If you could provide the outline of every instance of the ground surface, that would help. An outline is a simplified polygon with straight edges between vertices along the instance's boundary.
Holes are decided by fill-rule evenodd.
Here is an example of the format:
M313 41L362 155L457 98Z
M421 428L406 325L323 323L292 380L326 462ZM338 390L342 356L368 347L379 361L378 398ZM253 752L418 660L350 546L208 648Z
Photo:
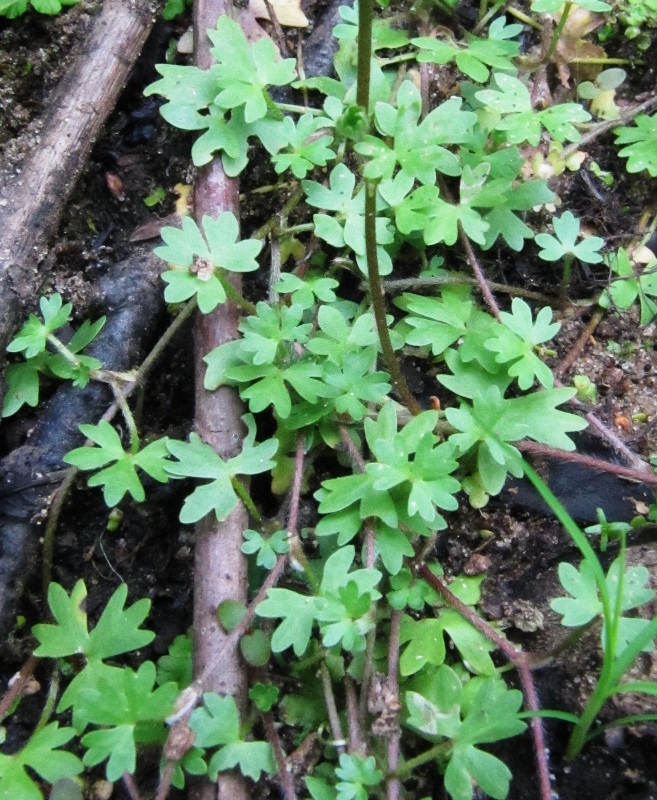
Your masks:
M175 183L189 183L188 140L161 122L154 98L143 99L142 88L154 79L153 64L163 59L170 40L179 38L187 26L184 22L158 23L116 111L112 115L69 205L49 256L45 290L62 292L83 319L95 280L131 251L130 237L141 224L172 212ZM192 532L176 522L182 495L179 484L157 488L142 506L125 503L123 523L115 534L105 531L107 517L97 494L78 488L67 506L57 536L53 577L67 587L83 576L90 591L89 614L104 603L121 579L130 586L131 597L150 597L154 604L149 624L157 633L151 656L158 657L190 623ZM577 558L566 535L553 520L520 506L521 498L510 491L484 511L466 510L449 518L449 529L439 543L439 556L448 573L487 571L483 612L506 625L509 636L532 652L543 653L560 633L548 601L555 595L557 562ZM54 85L66 69L74 45L83 36L98 5L85 0L56 19L32 15L13 22L0 21L0 175L16 170L38 134L38 118ZM657 354L653 348L654 326L640 328L633 313L606 318L575 364L574 372L587 375L600 389L595 411L645 458L657 451L657 429L649 423L657 417ZM564 730L557 724L548 727L556 782L562 800L657 800L656 727L637 727L598 740L576 763L565 765L561 759ZM591 147L588 154L617 178L612 190L575 174L558 179L569 184L560 193L593 231L631 241L647 202L647 180L626 175L604 136ZM149 385L144 402L146 426L156 434L186 435L192 415L190 334L184 335ZM598 665L596 635L590 636L557 664L549 664L536 673L543 705L555 708L580 709ZM492 278L552 294L554 276L547 265L527 256L517 259L492 251L486 266ZM0 674L7 680L30 652L32 642L26 632L43 611L37 579L30 584L21 608L27 627L13 634L0 657ZM535 797L533 761L528 740L514 741L499 750L516 775L510 797L517 800ZM568 309L558 341L556 364L577 338L590 313L584 303ZM35 410L3 424L3 454L19 444L39 413ZM563 479L575 496L589 490L588 510L602 503L608 490L597 485L596 477L578 475ZM604 281L604 274L576 274L572 294L575 301L593 297ZM243 214L245 234L266 219L267 204L246 197ZM8 739L18 742L41 706L35 701L13 722ZM645 69L636 73L631 91L638 93L655 85L649 54ZM655 545L650 543L635 547L635 556L651 567L657 589ZM657 659L644 655L636 668L639 675L657 677ZM166 199L153 212L142 201L158 187L166 189ZM420 373L414 391L427 397L435 392L435 384ZM245 188L269 182L273 175L248 175ZM609 711L614 715L634 712L617 707ZM632 422L637 413L644 413L646 422Z

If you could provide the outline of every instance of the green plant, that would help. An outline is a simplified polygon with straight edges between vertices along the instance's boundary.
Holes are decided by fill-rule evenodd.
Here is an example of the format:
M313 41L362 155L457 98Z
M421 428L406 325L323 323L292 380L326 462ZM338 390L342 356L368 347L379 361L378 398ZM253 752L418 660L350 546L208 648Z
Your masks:
M552 600L552 608L562 616L562 625L587 628L593 620L601 620L602 665L598 679L581 715L558 713L553 715L574 725L566 753L567 759L576 757L588 741L610 725L603 726L592 732L591 728L604 704L615 694L626 692L637 692L655 696L657 688L653 681L623 681L623 677L642 651L652 651L657 633L657 616L647 619L624 616L624 612L640 607L652 599L656 593L646 586L649 577L648 570L644 566L626 567L626 540L628 528L624 526L610 526L603 517L600 525L587 529L591 533L598 533L604 535L603 548L611 532L620 545L619 554L605 574L599 559L586 537L543 481L529 466L525 464L525 473L566 529L582 554L583 560L579 569L569 564L559 564L559 577L563 587L571 596ZM646 713L637 716L636 721L648 721L657 719L657 714ZM622 725L627 720L619 719L609 724Z
M255 272L263 248L261 237L240 240L237 218L230 212L162 230L165 301L207 314L229 301L241 310L240 337L204 354L206 390L233 385L248 407L242 451L225 461L195 433L186 442L163 437L143 446L121 382L81 353L101 324L83 326L66 346L55 335L72 310L56 297L42 302L43 321L33 316L11 347L30 363L30 388L43 371L79 381L111 379L127 426L127 445L108 421L80 427L93 444L70 451L65 462L92 473L89 486L102 486L107 505L144 497L141 472L160 483L176 477L200 480L183 503L179 521L190 525L211 514L224 521L241 501L252 517L240 546L251 560L253 606L227 601L216 610L219 622L251 665L288 672L284 681L251 687L249 717L241 719L234 699L206 693L188 721L197 740L172 773L179 787L186 772L211 776L234 768L253 780L277 770L273 744L248 738L256 713L273 714L296 742L330 729L307 788L314 800L363 800L371 794L399 795L399 784L424 765L438 769L453 800L471 800L476 787L501 800L508 793L511 771L484 746L523 732L520 691L508 689L491 654L496 646L516 652L500 633L477 617L481 579L458 577L446 583L432 544L465 494L478 509L500 493L508 475L532 474L521 458L523 441L573 451L572 433L587 427L584 419L563 408L577 389L555 386L548 347L560 328L550 307L532 308L524 298L483 310L462 274L442 269L454 261L448 248L460 241L473 268L479 269L472 244L520 251L534 238L544 261L564 261L563 295L573 258L594 266L603 262L601 237L580 238L581 221L568 211L553 219L554 235L537 232L533 210L558 200L543 178L526 178L527 146L561 156L564 142L577 142L590 114L576 101L536 108L524 74L517 71L520 26L493 19L486 36L415 38L372 16L371 0L362 0L358 11L342 9L335 79L321 77L298 82L316 103L304 107L275 102L268 88L294 83L294 61L278 59L268 38L250 45L238 25L224 16L209 33L216 63L208 69L160 64L160 79L145 91L163 96L162 116L182 130L199 132L190 152L197 167L219 156L228 175L239 176L255 147L271 155L272 174L298 185L284 211L263 229L280 243L281 262L290 270L270 278L270 301L251 301L235 289L227 274ZM148 607L141 601L125 610L125 588L116 591L92 632L80 607L86 590L78 583L70 595L53 583L49 600L56 624L35 626L39 655L84 662L59 701L59 712L71 711L86 766L105 762L110 780L135 771L137 745L164 741L164 720L179 721L173 698L191 682L191 641L179 636L157 666L147 660L135 671L112 663L116 657L148 644L153 635L139 628ZM580 749L597 714L654 630L621 614L646 602L645 573L626 569L622 554L605 576L587 540L553 503L586 558L579 569L566 564L559 571L570 596L553 601L567 625L604 619L604 670L587 708L575 724L570 754ZM414 70L398 73L397 64L413 61L452 64L474 82L424 115ZM425 411L411 393L400 362L409 352L435 374L441 403ZM264 517L244 478L270 472L275 493L289 497L289 523ZM651 294L648 272L638 277L621 262L605 297L620 306ZM386 307L382 280L401 264L434 287L428 295L406 290ZM311 529L297 530L300 486L317 516ZM9 409L38 398L8 373L16 387ZM561 34L573 4L566 3L554 35ZM281 585L261 584L265 570L275 570ZM180 701L187 712L199 691L195 685ZM533 10L552 14L558 6L539 0ZM36 763L28 748L14 770ZM608 7L597 0L585 0L582 9ZM66 728L47 745L68 742ZM380 738L399 742L399 755ZM284 563L294 572L280 579Z
M22 15L30 8L42 14L53 15L60 13L64 7L75 5L80 0L0 0L0 15L12 19Z
M625 145L619 152L620 156L628 159L626 167L628 172L633 173L647 170L651 177L657 177L657 158L655 154L657 150L657 117L650 117L646 115L639 115L635 120L635 125L631 127L620 127L615 130L616 144Z
M92 324L86 320L72 336L65 339L54 334L66 326L71 316L72 307L70 303L63 305L60 294L55 294L48 298L40 298L41 320L33 313L7 348L10 353L22 353L24 360L10 365L4 373L7 384L2 416L7 417L13 415L25 404L35 408L39 401L40 375L73 380L74 385L84 387L91 378L99 377L102 362L81 353L98 335L105 322L104 316Z
M620 248L616 253L607 255L606 260L611 272L615 277L610 282L608 287L598 299L598 303L604 308L614 307L621 310L629 309L638 299L640 304L640 321L642 325L649 323L657 313L657 304L653 298L657 297L657 278L656 263L646 265L642 268L634 266L629 254L624 248Z

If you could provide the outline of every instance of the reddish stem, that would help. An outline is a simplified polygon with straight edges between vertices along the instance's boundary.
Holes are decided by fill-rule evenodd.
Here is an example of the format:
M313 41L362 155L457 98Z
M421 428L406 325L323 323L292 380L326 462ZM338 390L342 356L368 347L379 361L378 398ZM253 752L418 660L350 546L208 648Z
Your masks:
M445 583L431 572L425 564L421 564L417 569L418 574L442 595L444 599L500 650L517 669L525 698L525 705L528 710L534 712L539 710L538 700L527 656L504 638L470 608L451 592ZM541 800L551 800L551 793L548 757L541 718L533 717L531 724L532 734L539 778Z

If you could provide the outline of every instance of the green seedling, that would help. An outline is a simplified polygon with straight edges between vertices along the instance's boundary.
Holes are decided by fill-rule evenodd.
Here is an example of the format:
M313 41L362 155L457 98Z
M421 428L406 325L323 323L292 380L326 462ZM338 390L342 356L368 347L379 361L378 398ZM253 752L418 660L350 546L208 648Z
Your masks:
M553 225L556 236L542 233L536 235L535 239L537 244L542 248L539 252L539 257L547 261L557 261L563 258L564 262L561 284L561 300L565 301L570 281L572 263L575 258L585 263L592 264L600 263L604 258L599 251L604 245L604 239L592 235L577 242L580 229L580 222L571 212L567 211L560 217L553 217Z
M92 377L97 377L102 365L100 361L81 352L97 337L105 322L104 316L92 324L87 319L74 334L65 341L55 334L67 325L72 313L71 303L63 304L61 295L55 294L48 298L42 297L40 301L41 319L32 314L14 339L9 343L7 350L12 353L21 353L25 361L10 364L5 375L7 384L2 414L5 418L16 413L25 404L35 408L39 401L40 379L42 375L72 381L75 386L84 387Z
M629 254L624 248L620 248L615 254L609 254L605 257L611 273L615 276L598 300L599 305L605 308L613 307L623 311L629 308L638 300L640 305L640 323L644 325L649 323L657 314L657 302L652 298L657 298L657 262L643 266L633 264Z
M626 79L626 72L618 68L611 68L601 72L594 81L586 81L578 85L578 96L591 101L590 110L594 114L602 119L617 119L620 115L620 110L615 102L615 91Z

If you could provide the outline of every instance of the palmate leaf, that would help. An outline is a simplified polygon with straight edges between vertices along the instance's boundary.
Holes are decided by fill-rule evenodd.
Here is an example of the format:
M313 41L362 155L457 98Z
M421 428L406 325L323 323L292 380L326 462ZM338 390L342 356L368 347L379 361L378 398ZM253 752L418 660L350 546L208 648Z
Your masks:
M268 109L266 89L267 85L282 86L291 83L295 77L295 59L279 59L272 41L269 37L262 37L253 44L249 44L240 26L228 16L224 15L217 20L216 30L209 29L207 33L213 45L211 52L218 63L216 70L221 90L213 100L217 105L227 109L244 105L245 122L250 123L265 116Z
M42 297L39 302L42 319L32 314L16 336L7 347L7 352L22 352L27 360L45 351L48 335L56 331L67 323L72 311L71 303L63 304L61 296L57 293L49 297Z
M497 72L510 72L515 74L516 69L511 59L519 53L519 43L508 40L522 31L519 25L505 26L503 18L497 18L489 27L489 39L466 35L466 46L430 37L420 37L412 40L412 44L421 49L417 61L445 64L453 60L461 71L477 83L485 83L489 78L491 66Z
M335 154L328 146L332 141L332 136L328 135L312 138L315 133L321 126L320 120L310 114L305 114L300 117L295 125L291 117L286 117L283 122L285 134L288 140L286 150L273 156L272 161L278 175L289 168L297 179L304 179L309 171L315 166L325 166L327 162L335 158Z
M446 418L459 432L450 436L448 441L454 444L462 454L475 447L477 452L477 470L485 491L492 495L499 493L509 472L518 478L522 476L520 452L509 444L527 437L568 451L576 448L567 433L584 429L587 421L572 414L558 410L557 406L569 400L575 393L574 389L547 389L517 398L504 399L498 386L491 385L474 396L472 405L464 403L458 408L446 408Z
M475 97L488 110L500 115L500 119L495 125L495 129L505 132L507 140L512 144L527 142L534 146L538 145L541 134L541 126L547 129L555 140L560 142L569 141L579 141L580 135L574 123L584 123L591 119L590 115L580 104L570 103L553 106L541 111L535 111L532 106L529 90L522 81L511 75L496 72L494 79L497 89L487 89L476 92Z
M43 800L43 795L36 782L25 770L27 766L48 783L53 784L64 778L71 778L79 774L84 767L78 757L59 748L71 740L75 734L74 728L60 727L57 722L51 722L42 729L33 734L23 748L13 755L0 754L0 799L5 800L13 800L18 797L22 800Z
M116 781L125 773L133 774L136 766L136 748L139 743L164 742L167 732L164 721L171 714L178 691L176 683L168 683L155 689L156 667L152 662L145 661L135 673L130 668L101 670L98 674L98 679L80 690L78 702L84 705L85 716L89 722L104 727L86 734L81 740L87 750L82 761L88 766L93 766L107 760L106 774L109 781Z
M577 243L580 227L580 221L570 211L566 211L559 217L553 217L553 224L556 237L542 233L535 236L536 243L542 248L538 256L548 261L556 261L568 255L573 256L586 263L600 263L604 257L598 252L604 245L604 240L599 237L587 237Z
M552 323L552 310L548 307L541 309L534 323L530 307L520 298L514 298L512 305L512 313L502 312L499 317L505 328L500 328L497 335L484 343L485 348L496 353L496 361L501 364L510 363L509 376L518 378L519 387L524 390L529 390L536 379L547 388L551 388L554 380L552 372L533 351L536 346L552 339L560 329L560 323Z
M238 767L243 775L257 781L263 772L273 775L276 771L276 765L271 747L267 742L258 742L244 741L240 734L240 725L239 714L234 698L230 696L220 696L214 693L205 693L203 697L203 706L194 710L190 719L190 727L196 734L195 746L204 748L221 747L212 757L207 771L212 781L216 780L218 772Z
M106 659L144 647L154 639L154 632L139 629L150 610L150 601L143 598L126 609L127 588L125 584L118 587L108 602L95 628L88 632L86 611L82 608L87 594L85 583L81 580L76 583L70 595L58 583L51 583L48 592L48 603L56 624L38 624L33 627L33 633L40 645L34 653L40 657L57 658L81 654L89 661Z
M435 183L436 171L452 176L460 174L460 166L455 156L445 146L466 141L476 120L474 113L461 110L462 100L454 98L446 101L431 112L418 124L421 113L421 100L419 91L411 81L405 81L397 92L397 109L386 103L376 103L375 118L379 132L394 139L392 149L374 137L365 137L364 141L355 148L358 152L372 159L365 167L364 174L370 178L391 178L396 164L400 165L405 174L418 179L421 183L431 185Z
M64 462L77 467L82 470L100 470L89 478L88 483L90 487L102 486L105 503L110 507L117 505L128 492L138 502L145 500L145 492L137 471L138 467L160 483L166 483L169 477L164 467L168 460L167 437L157 440L135 453L125 451L117 432L107 421L102 420L98 425L79 425L81 432L95 443L97 447L80 447L68 452L63 458Z
M186 499L180 514L180 521L184 523L194 523L213 511L219 521L225 520L238 503L238 497L231 481L239 475L252 475L270 470L274 465L272 458L278 446L278 442L274 438L255 445L255 424L252 415L245 415L243 418L248 430L241 453L225 461L207 444L202 441L198 435L191 433L189 442L168 440L168 450L177 460L166 464L166 474L177 478L188 477L207 479L211 481L196 488Z
M225 292L215 272L219 269L239 273L257 270L258 265L255 259L262 249L262 243L252 240L237 242L239 227L237 220L232 212L223 212L216 220L206 215L202 220L202 232L191 217L183 218L182 229L167 226L160 231L165 245L154 250L155 254L175 267L162 275L167 285L165 295L166 302L183 302L196 294L201 312L209 313L226 300Z
M618 152L619 156L628 159L626 167L628 173L635 173L646 169L651 177L657 177L657 114L650 117L646 115L637 115L634 126L615 128L616 145L626 145Z

